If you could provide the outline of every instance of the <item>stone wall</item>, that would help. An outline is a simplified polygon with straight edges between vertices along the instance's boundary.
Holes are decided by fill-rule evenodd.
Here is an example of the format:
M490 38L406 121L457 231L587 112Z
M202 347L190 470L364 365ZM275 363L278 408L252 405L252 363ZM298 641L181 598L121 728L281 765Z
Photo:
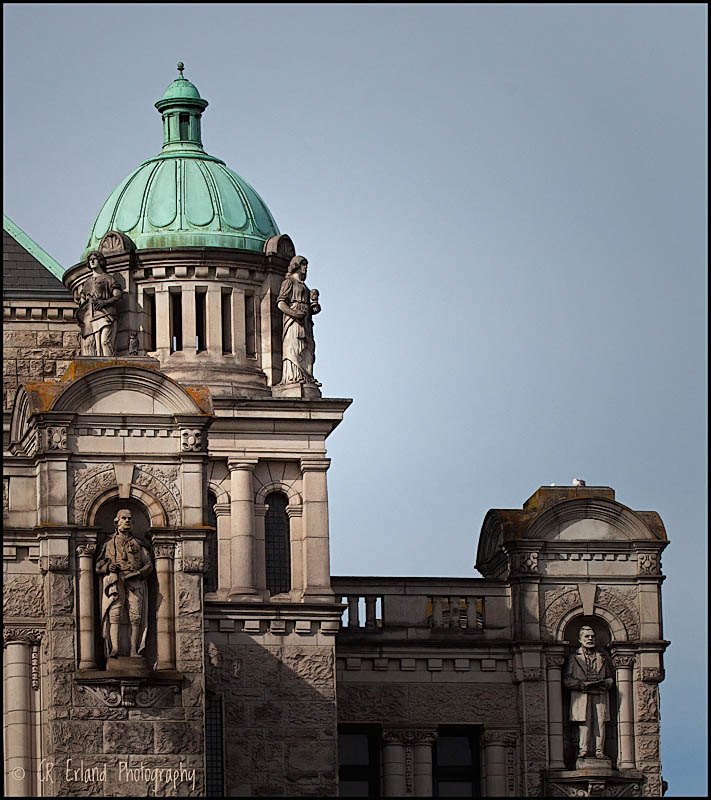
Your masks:
M255 636L244 631L230 632L206 633L206 669L208 690L222 697L224 705L225 791L226 795L271 796L334 796L337 790L337 749L334 650L333 642L319 634L308 635L288 634L280 638L270 633Z
M32 308L16 305L5 302L3 326L3 411L11 410L18 385L26 381L55 381L61 378L76 353L78 328L73 316L73 305L70 301L58 302L42 301L32 301Z

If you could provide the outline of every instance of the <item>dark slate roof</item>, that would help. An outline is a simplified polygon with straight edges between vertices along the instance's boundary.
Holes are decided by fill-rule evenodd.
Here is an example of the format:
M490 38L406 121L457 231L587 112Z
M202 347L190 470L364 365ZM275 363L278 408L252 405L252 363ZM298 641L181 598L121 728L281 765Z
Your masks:
M3 235L3 262L2 275L4 292L8 290L14 294L19 291L33 293L39 291L43 293L52 292L69 296L69 293L55 274L63 268L35 243L8 218L4 216Z

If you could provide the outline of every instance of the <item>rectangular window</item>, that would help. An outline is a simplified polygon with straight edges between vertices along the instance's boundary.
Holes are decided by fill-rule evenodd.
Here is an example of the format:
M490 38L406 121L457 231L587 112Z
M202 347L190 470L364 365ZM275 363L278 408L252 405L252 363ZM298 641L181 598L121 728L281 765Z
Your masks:
M256 358L256 331L255 308L255 296L251 293L245 293L245 321L246 343L246 356L249 358Z
M201 352L207 350L206 341L206 290L196 290L195 297L196 342L196 351Z
M180 291L170 293L170 312L171 334L171 353L178 351L182 351L183 347L182 332L182 295Z
M231 325L231 291L223 291L221 297L221 310L222 332L222 350L223 354L230 354L233 352L232 348Z
M145 315L144 317L147 328L146 333L148 347L148 351L152 352L157 349L156 328L156 307L155 294L152 292L143 294Z
M205 717L206 763L206 796L211 797L219 797L224 796L223 724L223 717L222 698L208 692L206 699Z
M338 739L339 763L339 797L380 797L380 731L378 726L340 726Z
M480 797L480 775L478 729L474 727L452 726L439 728L433 752L433 791L435 797Z
M179 138L182 140L189 140L189 114L185 113L179 113Z

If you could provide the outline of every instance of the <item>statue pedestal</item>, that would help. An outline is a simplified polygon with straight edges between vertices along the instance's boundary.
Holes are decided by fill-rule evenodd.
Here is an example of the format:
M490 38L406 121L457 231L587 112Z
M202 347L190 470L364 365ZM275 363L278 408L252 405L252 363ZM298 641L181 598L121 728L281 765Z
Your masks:
M136 675L152 674L153 671L149 669L144 657L139 655L132 657L128 656L108 657L106 665L106 672L111 674Z
M576 759L576 771L582 771L586 774L602 773L607 774L612 770L612 763L610 758L606 757L599 758L595 757L584 757Z
M272 395L275 397L284 397L308 399L315 399L323 397L317 384L303 383L293 382L295 383L281 383L272 387Z

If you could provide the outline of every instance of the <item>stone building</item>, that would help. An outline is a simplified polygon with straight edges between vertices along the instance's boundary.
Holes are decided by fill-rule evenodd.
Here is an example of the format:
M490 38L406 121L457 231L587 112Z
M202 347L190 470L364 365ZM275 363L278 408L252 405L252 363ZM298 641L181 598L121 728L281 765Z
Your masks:
M80 261L66 271L6 217L3 267L5 791L10 796L281 796L418 796L661 795L658 685L664 677L660 557L668 538L656 512L630 510L605 486L540 487L519 509L491 509L483 521L475 563L482 578L343 577L330 574L326 440L352 401L326 397L314 375L313 317L320 311L320 297L305 284L306 265L253 188L201 145L201 121L207 103L181 72L156 105L163 123L163 149L130 173L101 206Z

